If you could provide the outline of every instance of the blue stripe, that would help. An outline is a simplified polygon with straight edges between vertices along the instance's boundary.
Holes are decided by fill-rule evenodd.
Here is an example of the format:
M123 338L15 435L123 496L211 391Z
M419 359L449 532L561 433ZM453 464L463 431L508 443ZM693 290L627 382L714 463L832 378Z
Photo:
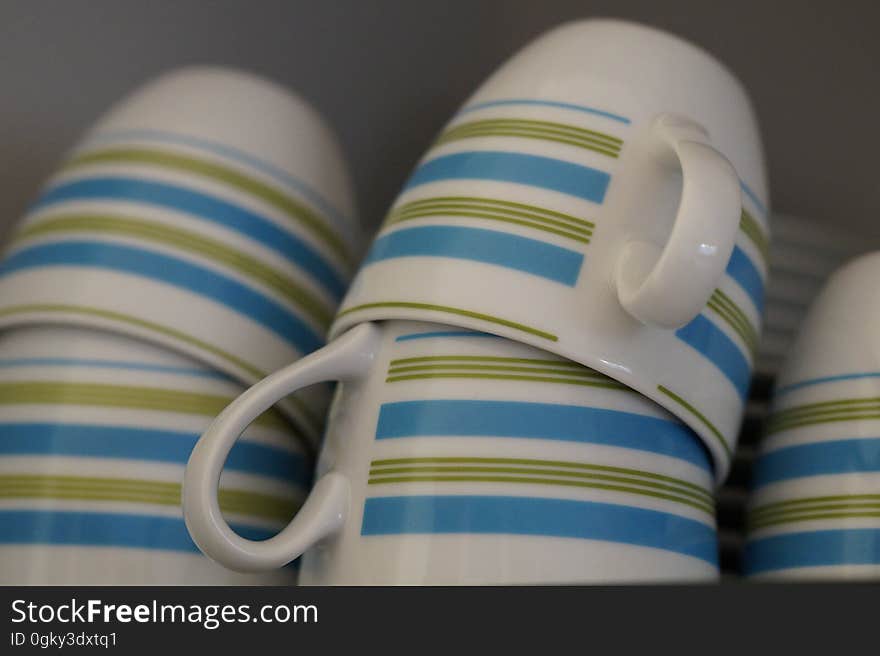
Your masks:
M424 400L388 403L381 405L375 439L427 436L469 436L544 439L607 445L650 452L684 460L711 472L710 461L701 441L684 425L676 421L608 409L558 404L500 401L458 400Z
M403 257L444 257L476 261L521 271L570 286L575 286L584 259L582 254L547 243L503 232L476 228L448 226L425 226L398 230L377 238L364 261L364 267L381 261Z
M92 135L89 141L123 141L127 140L154 141L173 144L179 144L204 150L247 165L267 175L303 196L336 223L336 227L342 230L351 230L355 223L353 219L347 217L333 206L308 184L264 160L259 159L230 146L207 140L165 131L141 129L137 130L128 130L108 131Z
M275 301L232 279L192 263L163 254L123 245L104 242L65 241L37 245L14 252L0 264L0 276L26 269L53 266L78 266L111 269L163 282L211 299L274 331L278 336L304 354L312 352L323 345L324 341L317 333L296 315L290 312Z
M46 544L141 548L200 553L191 539L183 519L174 517L112 513L33 510L1 510L0 515L0 544ZM275 531L241 524L232 526L234 531L247 538L261 540L274 536Z
M0 423L0 456L63 456L105 458L118 458L141 461L149 461L185 465L200 435L168 430L119 426L48 423ZM239 440L232 449L225 465L225 470L281 479L292 484L307 485L311 475L305 457L301 454L255 442Z
M744 553L744 569L746 574L753 575L770 571L801 567L812 567L846 565L865 565L880 564L880 529L844 529L842 530L827 530L776 535L747 542Z
M823 377L808 380L792 384L779 388L774 391L774 396L778 398L780 396L795 390L814 385L826 383L880 377L880 372L865 372L863 373L857 373Z
M361 535L430 534L447 534L454 533L481 534L532 535L599 540L662 549L698 558L717 566L717 537L713 527L691 519L658 511L607 503L546 498L487 496L457 496L412 496L368 498L365 503Z
M0 359L0 368L8 368L38 366L56 366L60 367L73 366L155 372L176 374L210 378L232 381L227 375L211 369L200 369L121 361L112 361L93 359L63 358L18 358L16 359Z
M759 315L763 312L764 296L764 281L760 273L751 260L739 247L735 245L725 273L734 279L750 297Z
M779 481L819 475L880 472L880 438L856 438L790 446L762 454L757 460L753 474L753 486L758 487Z
M47 190L35 202L31 209L37 210L59 203L78 200L137 202L163 207L193 215L235 231L258 242L279 254L286 260L309 273L338 300L345 291L346 284L318 251L294 234L279 227L264 217L223 200L191 190L168 184L130 178L109 177L80 180L60 184Z
M719 369L735 388L741 399L746 399L750 382L751 370L750 364L736 343L709 319L702 315L698 315L693 321L676 331L677 337L703 355Z
M497 335L481 332L462 330L464 331L440 331L416 333L398 336L395 341L400 342L415 340L419 339L436 338L474 337L483 338L498 338Z
M461 114L490 107L501 106L529 105L536 106L545 106L572 110L604 117L626 124L630 124L631 120L620 115L590 107L570 103L555 101L532 99L504 99L479 103L464 107L458 112Z
M767 216L767 207L749 187L745 182L741 181L740 184L743 191L761 213L762 215Z
M571 195L596 203L602 203L611 176L606 172L560 160L520 153L488 151L469 151L438 157L424 163L416 169L405 185L404 190L437 181L461 179L473 179L509 182L543 188Z

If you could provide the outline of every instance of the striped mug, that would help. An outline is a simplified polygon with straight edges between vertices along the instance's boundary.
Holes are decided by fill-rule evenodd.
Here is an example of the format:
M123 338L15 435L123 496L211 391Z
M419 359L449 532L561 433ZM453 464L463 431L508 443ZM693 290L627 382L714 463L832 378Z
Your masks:
M43 585L122 585L295 584L295 572L290 567L267 575L242 575L219 566L200 554L186 532L179 498L184 466L197 438L211 418L243 389L234 381L187 358L129 338L82 328L40 326L6 330L0 337L0 583ZM256 421L233 451L219 486L223 514L240 532L255 538L270 537L289 519L307 491L311 475L310 459L282 416L273 410Z
M196 543L211 557L234 570L257 571L279 567L304 552L301 584L488 584L713 581L718 577L711 462L703 443L690 429L656 404L602 374L537 349L485 333L420 322L394 321L359 325L328 346L258 383L224 410L196 445L186 470L183 495L185 520ZM258 543L236 533L223 518L216 491L222 465L241 431L278 397L305 385L327 380L342 380L333 404L319 466L319 480L295 519L277 536Z
M676 414L704 438L714 457L718 480L726 475L746 397L762 306L768 236L765 179L760 140L751 107L743 88L723 66L697 47L655 29L617 21L597 20L562 25L526 47L484 83L452 119L406 182L341 306L331 330L331 338L364 321L395 319L435 321L498 334L571 359L623 382Z
M880 314L880 252L858 258L834 274L816 299L780 373L765 436L756 466L749 508L749 533L745 555L745 572L752 577L784 579L880 579L880 373L880 351L876 348Z
M111 108L68 156L14 231L0 267L0 327L50 322L112 330L172 347L250 385L278 367L324 345L327 330L359 256L360 238L353 218L352 195L341 151L325 122L306 102L276 84L250 74L222 68L196 67L171 72L151 81ZM282 404L317 444L330 394L318 387Z

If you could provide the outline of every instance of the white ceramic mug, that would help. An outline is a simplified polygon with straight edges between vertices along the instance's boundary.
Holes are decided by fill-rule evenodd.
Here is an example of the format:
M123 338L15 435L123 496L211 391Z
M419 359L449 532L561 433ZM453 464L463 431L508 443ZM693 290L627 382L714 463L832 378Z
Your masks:
M334 135L314 109L290 91L255 75L222 68L193 67L159 76L120 101L101 117L52 177L13 233L0 267L0 327L50 322L112 330L175 348L251 385L285 362L319 348L359 257L360 242L344 160ZM318 387L283 405L317 444L330 394Z
M857 258L834 274L815 300L777 380L772 409L754 472L753 488L749 504L749 535L745 553L745 573L752 577L783 579L880 579L880 437L880 352L877 348L877 336L880 329L880 252Z
M23 585L259 585L296 583L296 571L291 567L264 575L244 575L224 569L201 554L189 537L182 516L180 493L184 466L197 439L216 413L243 390L239 383L193 360L137 340L97 330L58 326L39 326L5 330L0 337L0 583ZM312 460L284 417L273 409L251 427L233 455L220 483L222 512L237 529L254 538L270 537L289 519L308 491Z
M730 72L700 48L655 29L617 21L597 20L566 24L536 39L492 75L455 115L405 185L344 300L330 333L333 338L362 321L397 319L436 321L491 332L555 353L605 373L668 408L703 436L715 459L718 479L725 477L746 397L761 316L768 236L765 175L757 126L746 93Z
M280 567L302 553L301 584L473 584L713 581L718 575L710 456L697 436L668 412L612 379L559 357L493 335L422 322L394 321L359 325L324 348L259 383L226 408L198 442L186 469L183 494L185 518L193 538L206 554L234 570L257 571ZM341 380L332 408L314 489L292 523L271 539L255 543L235 533L222 517L215 492L226 455L243 429L277 398L305 385L328 380Z

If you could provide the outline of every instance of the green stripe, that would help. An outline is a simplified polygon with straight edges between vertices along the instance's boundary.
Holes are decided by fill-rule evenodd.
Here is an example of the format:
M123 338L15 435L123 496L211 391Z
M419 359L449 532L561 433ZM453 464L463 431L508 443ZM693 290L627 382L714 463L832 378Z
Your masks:
M837 502L839 503L821 504L813 504L798 508L783 508L770 512L750 513L749 518L751 522L758 522L769 521L774 518L795 517L809 513L814 513L818 511L832 511L865 510L880 511L880 502L874 503L849 503Z
M880 397L866 397L862 398L853 398L841 399L810 403L791 407L779 412L778 414L797 412L804 410L811 410L817 408L823 408L831 406L856 406L870 404L876 404L880 403Z
M451 204L421 205L417 207L404 206L391 212L385 224L434 215L469 216L501 220L511 219L511 222L518 223L514 219L526 219L528 226L533 223L542 224L559 228L566 234L573 233L572 237L579 237L589 238L593 232L593 227L585 227L539 216L531 216L524 212L516 212L502 208L479 205ZM538 229L543 229L543 225L538 225Z
M258 198L280 211L298 223L304 226L337 254L351 267L355 261L345 243L333 230L320 215L287 195L264 183L231 168L212 162L184 155L144 148L113 148L89 153L77 156L65 164L62 170L73 169L85 165L123 162L127 163L152 165L182 171L212 179Z
M619 476L598 472L564 470L549 468L489 466L423 466L372 468L369 473L370 477L377 478L405 474L516 474L534 476L539 476L544 478L559 477L566 479L589 479L642 486L683 495L702 503L711 508L713 503L713 497L705 490L694 491L665 483L642 479L640 475L643 472L634 471L632 476Z
M21 475L2 475L0 479L0 498L13 499L30 498L145 503L169 506L181 506L181 484L172 482L71 476ZM218 496L222 511L282 521L289 520L300 505L290 499L272 495L236 489L219 489Z
M402 476L368 480L368 485L419 482L474 482L497 483L519 483L553 485L614 491L668 500L693 507L714 516L713 508L686 498L671 494L620 485L605 484L547 478L535 478L508 476L461 476Z
M193 414L213 417L219 414L234 398L172 389L91 383L29 381L0 382L0 404L60 404L89 405ZM269 409L253 423L286 430L287 423L276 410Z
M76 315L91 316L131 325L189 344L223 359L258 379L266 378L267 374L254 366L219 348L177 330L138 318L112 311L81 306L58 304L30 304L0 308L0 317L32 313L64 313ZM290 396L288 400L295 404L297 408L312 425L307 427L310 433L315 434L323 421L302 399ZM288 428L293 428L297 437L302 437L301 433L288 423ZM305 444L310 445L311 441L304 439Z
M724 319L743 341L751 355L757 344L758 339L757 330L751 325L743 311L720 289L716 289L707 304L709 308L716 312L720 317Z
M467 129L454 129L442 135L433 145L438 146L461 139L485 137L510 137L527 138L557 143L591 151L614 158L618 158L618 151L604 147L594 142L571 138L551 131L509 127L500 127L494 128L482 127Z
M791 407L777 412L772 415L770 419L785 418L791 415L799 416L805 414L811 414L815 412L822 412L838 408L843 409L851 408L855 409L859 409L865 406L873 407L880 405L880 397L867 397L863 398L854 398L833 400L806 404Z
M866 398L864 399L845 399L833 401L820 402L793 407L771 415L767 423L767 433L774 433L789 429L819 424L880 418L880 398Z
M880 504L880 494L859 494L855 495L831 495L793 499L766 504L756 507L750 511L750 515L758 515L768 512L775 512L782 509L821 504L826 504L836 502L848 502L857 500L868 501L875 501Z
M814 425L843 422L880 419L880 413L876 412L864 412L862 413L841 413L811 418L807 418L776 423L776 422L769 423L766 429L767 435L789 430Z
M522 465L615 473L642 477L676 484L706 495L710 500L713 498L711 492L696 484L669 476L652 472L614 466L580 462L538 459L444 456L434 457L414 457L379 459L373 460L370 468L394 467L402 465L437 464L471 464Z
M788 517L771 518L767 520L750 523L748 527L750 531L777 525L819 520L832 519L880 518L880 511L875 512L857 512L837 513L825 512Z
M581 371L574 369L568 369L544 367L523 367L500 365L455 363L451 364L425 364L406 366L391 366L388 373L407 373L436 370L464 370L539 373L558 374L570 377L607 379L607 377L585 369Z
M493 220L534 229L571 239L578 242L586 244L590 243L589 237L582 236L540 224L495 214L473 211L427 210L418 213L412 212L404 216L390 215L386 218L383 227L407 221L434 216L463 217Z
M617 159L622 142L620 139L609 135L564 124L545 121L518 119L488 119L458 124L451 127L438 137L436 145L467 138L485 136L507 136L539 139L573 146L589 150Z
M181 250L201 256L217 264L224 265L266 286L304 310L324 329L328 326L333 315L327 304L290 278L262 262L258 259L214 240L203 237L196 233L143 220L132 219L120 216L67 215L50 218L26 225L13 237L13 243L36 236L61 232L85 231L106 233L139 238L174 247Z
M605 133L564 123L522 118L491 118L462 123L452 126L450 130L462 128L469 126L507 126L526 127L534 129L554 130L562 134L570 134L585 139L589 139L600 143L604 143L607 147L619 149L624 142L621 138Z
M492 362L518 364L551 365L579 370L587 370L584 366L571 361L553 359L523 358L491 356L457 355L438 355L436 356L424 356L401 358L391 360L390 365L395 366L412 363L427 363L437 361L447 362L452 361L475 362ZM595 372L599 376L603 375Z
M717 439L722 446L727 456L731 457L731 451L730 447L725 439L718 429L698 410L691 404L680 396L673 392L663 385L658 385L658 391L665 395L680 405L697 418L700 422L704 424Z
M769 240L763 229L758 223L744 208L741 213L740 228L754 244L762 256L765 266L769 259Z
M431 374L418 374L391 376L387 377L385 382L389 383L414 380L431 379L472 379L495 380L528 381L534 382L568 384L591 387L630 391L630 388L618 383L559 377L547 377L520 375L487 374L471 373L435 373Z
M552 224L576 231L584 229L591 231L595 226L594 222L579 218L572 215L528 204L506 200L480 197L460 196L442 196L425 198L411 201L394 209L393 212L403 211L407 209L430 209L446 207L476 207L486 211L498 212L538 221L545 221L554 220Z
M398 308L422 310L463 316L494 324L503 326L553 342L558 341L558 337L553 334L519 323L485 314L463 309L432 304L409 302L401 302L387 301L362 304L345 309L337 314L337 319L352 313L379 308Z
M393 209L386 218L385 226L431 216L454 216L493 220L527 227L555 234L587 244L592 233L593 223L570 215L525 204L486 198L453 196L428 198L410 202Z

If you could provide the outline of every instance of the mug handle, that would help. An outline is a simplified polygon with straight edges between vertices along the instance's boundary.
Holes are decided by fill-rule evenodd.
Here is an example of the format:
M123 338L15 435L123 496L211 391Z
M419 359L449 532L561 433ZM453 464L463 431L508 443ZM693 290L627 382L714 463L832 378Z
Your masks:
M709 136L704 128L690 119L671 114L664 114L655 119L652 131L665 150L671 149L681 168L683 182L678 211L667 243L662 247L648 241L632 240L625 244L618 262L616 281L619 301L632 316L645 324L676 328L687 324L703 309L721 279L733 250L739 227L742 204L739 178L733 166L720 152L710 145Z
M281 567L298 557L316 542L340 529L348 512L350 496L349 480L340 472L329 472L317 481L303 505L288 525L272 538L260 541L245 539L231 529L221 513L217 492L221 473L229 452L243 431L258 417L280 399L306 386L327 381L347 381L363 379L369 371L380 343L381 331L375 323L365 323L357 326L321 349L270 375L247 390L221 412L199 439L189 459L184 475L182 501L185 523L194 542L209 557L228 568L244 572L264 571Z

